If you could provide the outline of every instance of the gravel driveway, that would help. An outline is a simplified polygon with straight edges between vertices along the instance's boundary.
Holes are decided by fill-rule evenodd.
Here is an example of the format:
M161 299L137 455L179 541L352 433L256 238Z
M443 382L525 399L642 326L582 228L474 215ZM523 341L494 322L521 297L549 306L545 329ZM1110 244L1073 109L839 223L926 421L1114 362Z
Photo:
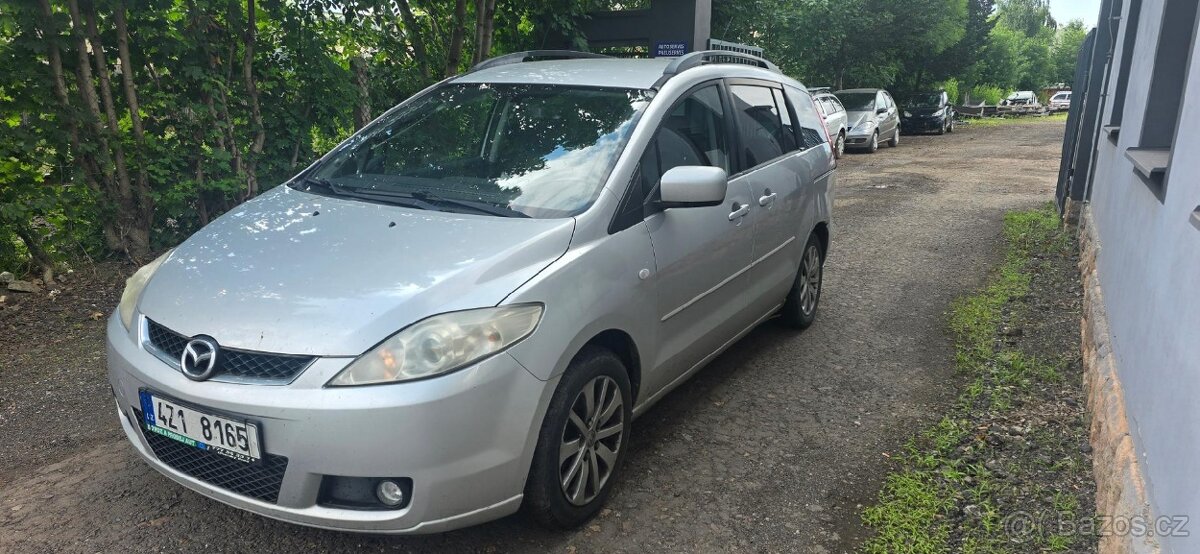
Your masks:
M868 155L849 155L842 159L821 314L811 330L798 334L768 322L634 423L633 445L608 507L591 525L572 533L546 533L519 517L442 535L423 537L371 537L307 529L241 512L182 489L140 462L120 434L103 374L102 321L85 321L76 341L42 340L19 353L9 341L0 359L0 552L205 551L595 552L702 551L842 552L852 550L866 532L859 523L859 507L875 497L891 453L954 398L953 352L943 316L952 300L979 287L1000 256L1002 213L1052 199L1063 127L1061 121L1033 121L988 128L966 126L944 137L904 137L899 147ZM61 408L53 402L66 396L72 404Z

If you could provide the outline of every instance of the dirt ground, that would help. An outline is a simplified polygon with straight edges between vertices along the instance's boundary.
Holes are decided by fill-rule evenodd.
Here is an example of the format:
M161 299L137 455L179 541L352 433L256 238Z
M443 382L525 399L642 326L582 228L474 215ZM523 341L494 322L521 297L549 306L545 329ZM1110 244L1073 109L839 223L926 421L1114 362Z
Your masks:
M119 298L125 268L112 264L76 271L56 297L10 296L0 313L0 552L215 551L580 552L707 551L851 552L867 533L860 521L861 505L872 502L890 465L889 456L917 430L930 423L955 397L954 354L944 315L952 300L979 288L1000 256L1002 214L1051 200L1064 127L1062 121L1033 121L988 128L961 127L951 136L904 137L899 147L843 157L836 195L833 236L821 309L816 325L800 335L768 322L634 423L632 450L606 510L586 528L570 533L543 532L519 516L447 534L418 537L377 537L313 530L274 521L230 508L178 487L137 459L121 434L104 376L103 319Z

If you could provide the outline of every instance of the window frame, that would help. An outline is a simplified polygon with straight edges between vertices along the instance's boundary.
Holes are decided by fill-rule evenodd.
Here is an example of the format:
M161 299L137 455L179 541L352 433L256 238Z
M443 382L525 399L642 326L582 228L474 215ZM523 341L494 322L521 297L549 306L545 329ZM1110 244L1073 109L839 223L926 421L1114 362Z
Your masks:
M787 107L788 115L792 120L792 127L796 145L804 144L795 110L785 91L782 83L762 79L744 78L724 78L727 93L726 99L729 103L729 113L733 116L730 122L734 128L734 135L737 140L737 171L730 176L730 180L749 173L759 168L775 163L781 159L808 150L799 147L795 150L783 152L778 156L760 163L751 167L747 167L747 162L744 156L745 153L741 143L741 125L737 113L732 110L732 102L728 88L736 85L757 86L777 89L781 92Z
M722 111L722 124L731 172L740 167L740 157L735 152L740 153L739 142L735 124L726 79L718 78L704 81L690 87L678 96L655 122L649 141L639 150L634 158L636 164L608 227L608 234L612 235L636 225L652 215L661 211L651 206L641 186L642 171L641 162L649 149L657 144L657 138L665 120L678 106L701 90L715 86L719 95ZM646 120L642 119L638 125L645 124ZM728 179L733 178L732 172Z

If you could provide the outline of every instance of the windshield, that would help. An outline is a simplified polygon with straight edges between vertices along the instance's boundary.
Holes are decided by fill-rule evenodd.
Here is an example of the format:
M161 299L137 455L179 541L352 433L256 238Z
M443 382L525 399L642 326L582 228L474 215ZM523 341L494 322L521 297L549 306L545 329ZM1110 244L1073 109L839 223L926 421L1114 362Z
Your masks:
M917 94L911 97L909 103L909 107L920 108L933 108L940 107L941 103L941 93L923 93L921 94Z
M539 85L460 84L441 87L373 123L351 139L306 178L329 185L332 192L402 196L436 200L427 204L457 211L473 204L502 208L490 212L546 218L575 216L591 205L606 180L639 115L650 99L643 91Z
M874 109L876 97L876 93L839 93L837 96L844 106L847 111L870 111Z

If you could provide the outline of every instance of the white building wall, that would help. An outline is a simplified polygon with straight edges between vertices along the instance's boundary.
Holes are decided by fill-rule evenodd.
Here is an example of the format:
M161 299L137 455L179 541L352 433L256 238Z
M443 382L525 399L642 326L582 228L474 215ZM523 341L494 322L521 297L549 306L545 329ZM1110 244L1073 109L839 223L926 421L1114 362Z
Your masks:
M1200 231L1189 220L1200 201L1200 56L1193 48L1183 109L1169 171L1164 202L1160 202L1142 180L1124 154L1126 149L1138 145L1157 47L1183 48L1189 45L1159 45L1157 40L1162 20L1163 0L1143 0L1119 139L1115 146L1103 133L1099 141L1091 199L1092 214L1102 245L1097 262L1114 352L1125 393L1127 415L1147 481L1153 512L1158 516L1189 516L1191 538L1166 537L1161 545L1173 552L1200 552ZM1108 82L1106 110L1110 111L1118 76L1112 75ZM1119 36L1113 60L1122 59L1122 40ZM1111 113L1102 115L1102 125L1109 125ZM1118 62L1113 61L1113 71L1119 71Z

